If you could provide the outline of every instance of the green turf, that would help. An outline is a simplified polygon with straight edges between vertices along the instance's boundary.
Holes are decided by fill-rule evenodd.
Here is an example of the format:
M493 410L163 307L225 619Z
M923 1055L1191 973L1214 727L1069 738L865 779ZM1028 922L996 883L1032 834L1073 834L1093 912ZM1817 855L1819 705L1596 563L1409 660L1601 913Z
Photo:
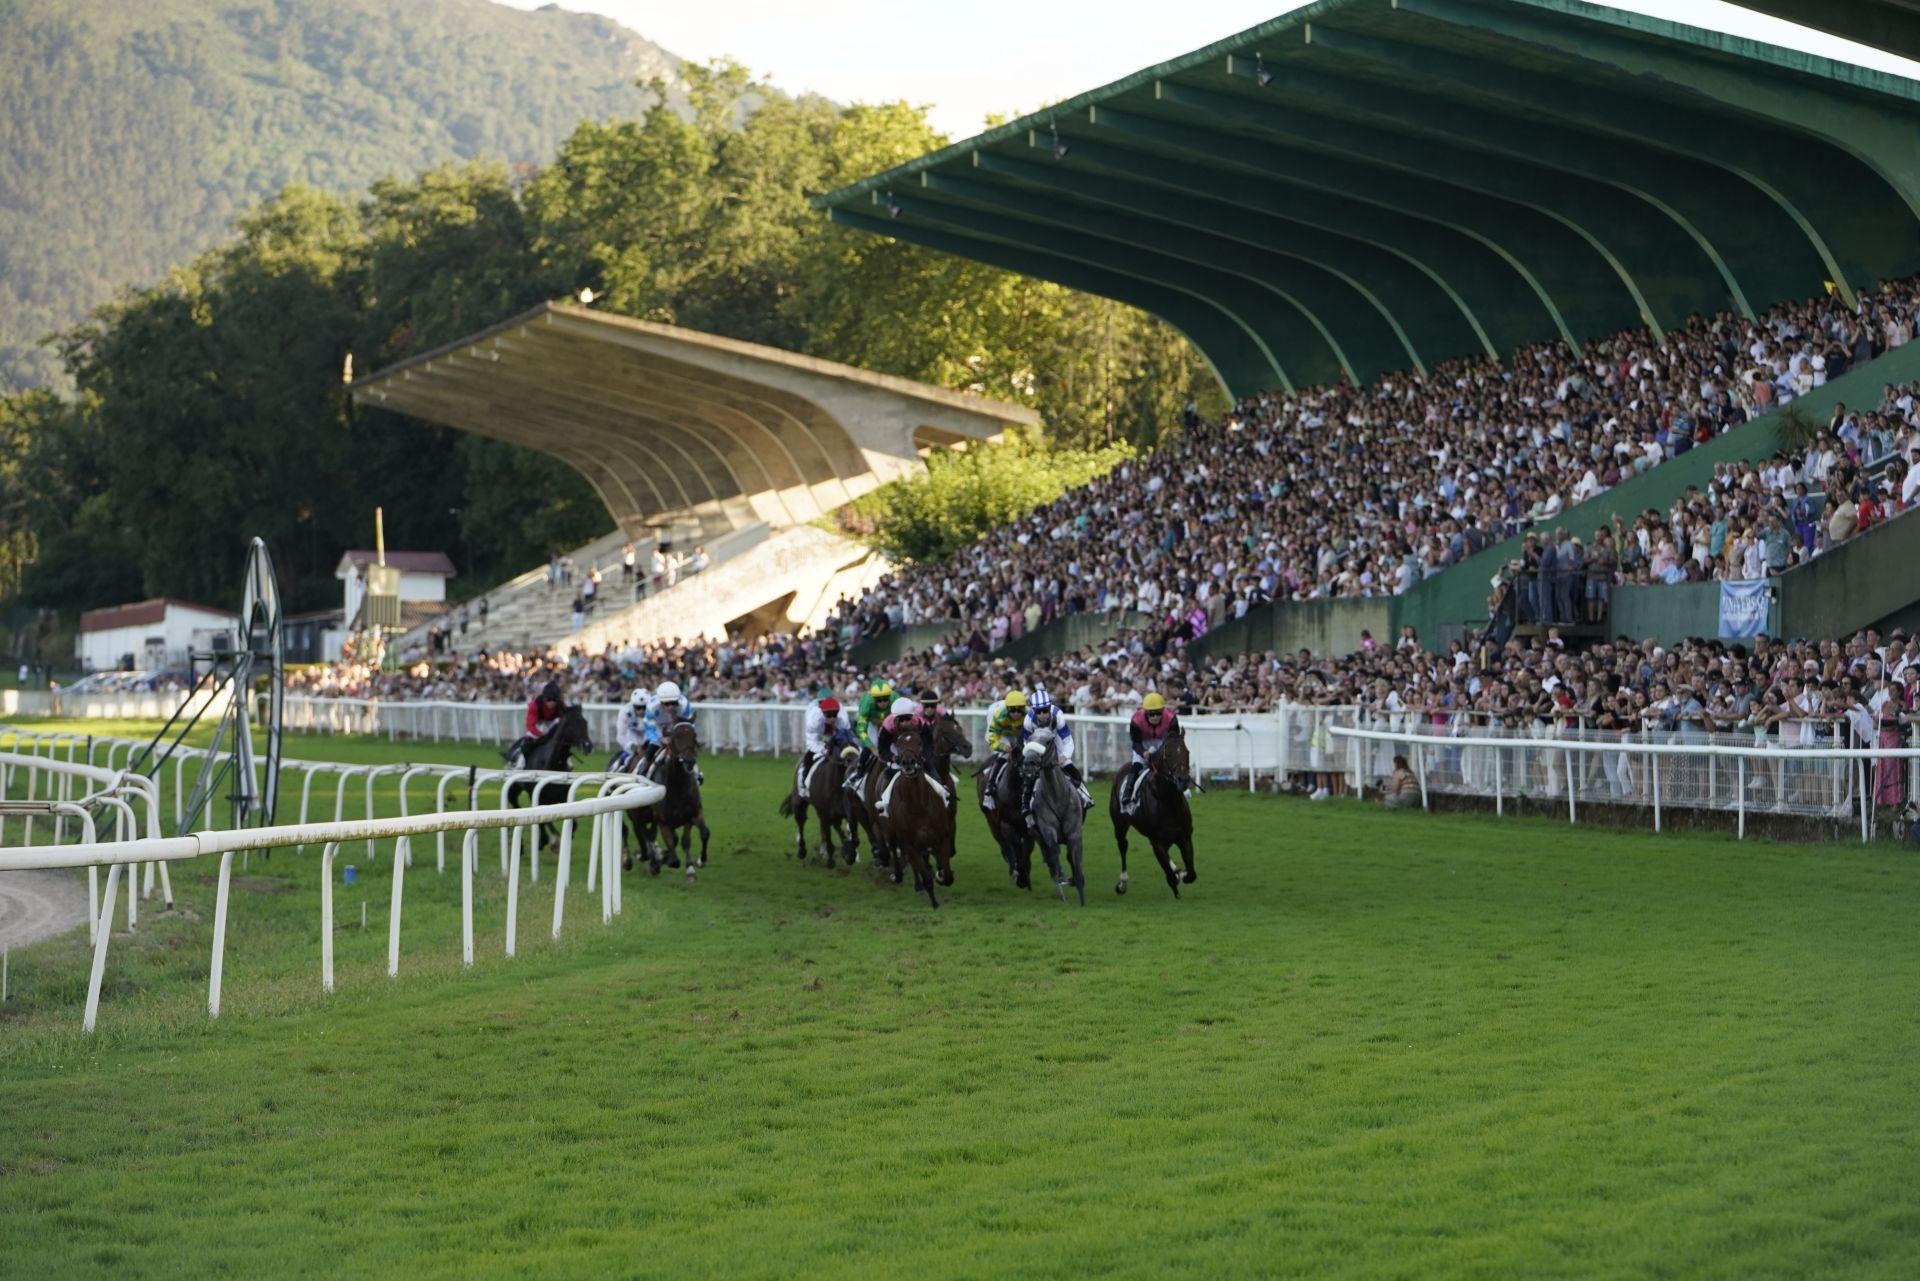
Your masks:
M1111 840L1093 838L1094 895L1084 911L1010 888L969 813L952 897L936 914L904 890L788 861L777 764L720 758L707 761L716 852L700 884L629 877L625 917L607 929L581 887L562 944L544 942L551 880L528 888L520 958L501 960L498 861L483 860L482 964L457 969L457 879L419 861L409 878L402 980L383 977L388 858L364 870L368 931L343 888L338 993L318 994L316 853L278 853L236 893L225 1018L209 1027L202 1010L211 868L181 872L181 913L117 942L97 1037L79 1035L82 949L64 940L15 958L21 995L0 1026L0 1274L10 1276L1093 1276L1910 1278L1920 1272L1920 1034L1915 1018L1920 861L1886 850L1672 837L1220 794L1199 801L1200 880L1176 903L1142 855L1128 897L1114 896ZM479 750L315 741L297 753L480 760Z

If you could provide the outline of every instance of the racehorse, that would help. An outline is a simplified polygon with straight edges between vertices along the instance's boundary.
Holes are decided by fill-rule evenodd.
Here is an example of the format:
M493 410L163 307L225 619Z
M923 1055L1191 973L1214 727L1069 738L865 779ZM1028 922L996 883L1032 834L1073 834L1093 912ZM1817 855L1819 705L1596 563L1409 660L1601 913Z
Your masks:
M706 865L710 831L704 820L697 763L697 732L692 722L682 721L672 726L648 776L665 788L665 796L656 805L628 811L650 873L657 876L663 866L680 867L684 853L687 880L695 880L698 867ZM692 850L692 835L697 830L701 843L697 859ZM664 844L658 838L664 831Z
M886 814L879 817L878 824L892 853L891 880L900 884L907 864L914 869L916 890L924 890L932 907L939 907L934 885L951 886L955 879L951 868L953 815L950 803L951 792L936 781L926 730L920 725L906 725L893 736L893 754L900 771L890 785Z
M1169 733L1159 750L1150 757L1146 776L1140 780L1134 814L1123 812L1119 786L1112 788L1109 809L1122 867L1115 893L1126 894L1128 887L1127 855L1129 825L1147 839L1175 897L1179 899L1181 882L1192 883L1196 880L1192 842L1192 815L1185 794L1193 784L1189 755L1181 732L1177 727ZM1185 871L1176 870L1167 852L1171 847L1180 849Z
M1062 902L1069 884L1078 892L1081 906L1085 905L1082 831L1084 814L1080 795L1058 760L1058 741L1050 730L1042 729L1024 747L1020 764L1021 778L1034 786L1033 829ZM1019 866L1020 880L1029 884L1031 842L1027 843ZM1062 867L1061 856L1063 849L1069 858L1070 872Z
M828 867L834 866L836 845L849 867L857 863L859 823L856 814L857 798L843 785L860 751L849 739L831 744L804 779L796 775L793 791L779 803L780 814L794 819L796 826L796 857L803 862L807 861L806 824L809 808L816 815L820 834L820 851Z
M1007 866L1010 877L1017 888L1030 888L1029 871L1034 838L1021 817L1021 794L1019 770L1015 762L1007 761L996 771L991 760L975 774L979 805L989 830Z
M568 705L563 708L557 724L546 736L536 742L524 753L522 768L535 771L571 773L573 754L586 755L592 751L591 734L584 711L579 705ZM517 779L507 789L508 803L513 806L563 804L568 798L569 783L559 780L543 780ZM544 833L550 840L554 837L553 824L541 824Z
M972 744L949 711L935 720L931 759L932 775L949 796L945 855L949 863L953 857L957 833L958 793L952 770L952 761L956 756L966 758L972 755ZM894 867L892 847L878 809L879 798L885 792L888 773L885 763L876 761L869 766L860 790L850 793L852 818L866 833L877 867ZM898 739L895 735L894 755L898 759Z

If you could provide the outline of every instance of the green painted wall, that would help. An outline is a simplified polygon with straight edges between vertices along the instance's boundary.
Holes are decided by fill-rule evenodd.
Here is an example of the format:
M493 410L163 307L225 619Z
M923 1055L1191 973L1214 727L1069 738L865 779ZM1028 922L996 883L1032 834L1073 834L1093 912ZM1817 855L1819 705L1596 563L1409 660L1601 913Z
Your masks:
M1037 657L1064 654L1088 645L1103 642L1126 628L1141 626L1150 620L1147 614L1128 612L1117 622L1110 622L1104 613L1082 613L1065 615L1004 645L995 655L1021 662Z
M1252 651L1290 653L1306 647L1316 654L1346 654L1360 649L1362 631L1370 631L1378 644L1390 647L1397 633L1391 630L1391 603L1389 597L1291 602L1277 602L1251 611L1243 618L1226 622L1199 638L1188 647L1195 662Z
M1780 577L1778 611L1782 636L1837 637L1903 613L1920 598L1920 519L1907 512L1860 535L1839 547Z
M1779 414L1765 415L1562 514L1560 518L1535 527L1544 531L1566 527L1585 539L1617 513L1626 522L1649 507L1664 511L1691 483L1704 486L1717 462L1761 459L1776 451L1780 442ZM1484 621L1490 579L1507 560L1520 556L1523 539L1515 537L1422 582L1393 601L1393 629L1412 624L1425 642L1466 620ZM1920 343L1914 341L1794 402L1824 422L1836 401L1859 405L1878 404L1884 385L1920 377Z
M897 628L854 645L849 651L850 660L865 672L878 665L901 658L910 649L924 649L955 631L957 625L950 623L929 623Z

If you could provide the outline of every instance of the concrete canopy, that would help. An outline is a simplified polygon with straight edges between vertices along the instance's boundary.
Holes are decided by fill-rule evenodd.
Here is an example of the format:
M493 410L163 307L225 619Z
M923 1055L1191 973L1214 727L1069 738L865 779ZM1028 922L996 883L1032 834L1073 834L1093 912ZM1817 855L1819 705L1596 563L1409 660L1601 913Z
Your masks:
M565 461L586 477L626 533L710 539L762 524L777 530L805 523L918 466L921 447L995 438L1007 428L1039 421L1031 409L750 343L551 302L350 384L355 401L536 449Z
M1920 59L1920 0L1731 0L1735 4L1911 59Z
M1109 296L1158 314L1194 341L1232 394L1376 376L1556 338L1573 346L1620 329L1646 327L1658 336L1697 313L1763 314L1770 304L1832 288L1850 301L1880 280L1920 269L1920 82L1576 0L1320 0L1279 18L816 199L834 221ZM1908 9L1906 0L1848 0L1868 7Z

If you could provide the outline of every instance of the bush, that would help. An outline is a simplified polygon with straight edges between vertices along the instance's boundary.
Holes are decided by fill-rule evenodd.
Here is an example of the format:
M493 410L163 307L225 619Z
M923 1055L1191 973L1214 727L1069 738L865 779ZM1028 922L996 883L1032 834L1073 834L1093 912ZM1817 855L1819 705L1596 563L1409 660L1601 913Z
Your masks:
M837 515L838 525L898 561L927 562L942 560L989 532L1059 497L1068 489L1087 484L1135 455L1131 446L1121 443L1094 449L1050 449L1018 436L1001 445L978 444L931 452L925 473L886 484L843 508Z

